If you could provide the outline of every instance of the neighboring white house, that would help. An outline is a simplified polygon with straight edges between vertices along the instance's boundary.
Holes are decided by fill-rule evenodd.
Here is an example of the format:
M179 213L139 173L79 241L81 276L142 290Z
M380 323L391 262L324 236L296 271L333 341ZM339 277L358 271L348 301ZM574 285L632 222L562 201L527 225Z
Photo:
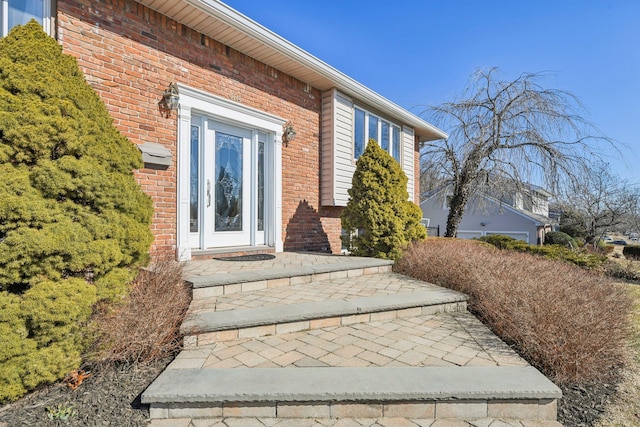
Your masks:
M549 207L548 199L551 194L539 187L532 185L527 185L523 191L519 191L507 197L498 198L485 194L476 195L472 200L467 203L466 210L458 229L458 237L467 239L496 234L505 235L533 244L542 244L547 232L552 231L552 221L549 217ZM420 204L423 214L424 222L429 222L429 233L432 237L440 231L440 237L445 233L449 209L447 202L451 193L449 187L444 187L428 195Z

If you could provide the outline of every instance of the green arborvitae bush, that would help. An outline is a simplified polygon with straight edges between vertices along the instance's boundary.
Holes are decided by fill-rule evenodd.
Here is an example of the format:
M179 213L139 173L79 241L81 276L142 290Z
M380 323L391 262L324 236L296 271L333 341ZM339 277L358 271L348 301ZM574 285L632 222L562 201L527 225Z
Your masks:
M387 152L380 148L375 140L369 140L366 149L357 161L351 189L349 189L349 201L341 216L342 226L347 232L343 236L353 255L375 257L389 259L397 259L401 254L402 250L412 242L426 239L426 229L421 224L422 213L419 207L408 200L407 185L407 178L400 166Z
M544 243L550 245L558 245L572 249L577 249L578 245L575 239L574 239L569 235L563 232L553 231L546 233Z
M16 27L5 37L0 40L0 224L0 326L7 350L0 352L0 401L12 399L43 382L55 380L78 364L83 341L80 337L81 325L86 322L97 299L114 299L124 294L134 267L146 263L152 238L149 225L152 215L152 202L135 181L132 170L142 166L141 155L135 146L116 130L105 106L85 80L74 58L63 53L60 45L33 20L28 25Z

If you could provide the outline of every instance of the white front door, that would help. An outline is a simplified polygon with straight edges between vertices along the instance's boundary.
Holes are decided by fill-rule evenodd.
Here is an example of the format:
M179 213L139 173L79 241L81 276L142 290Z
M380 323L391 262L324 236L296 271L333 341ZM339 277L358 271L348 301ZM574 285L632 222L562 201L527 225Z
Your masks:
M265 185L265 149L267 137L266 133L222 123L206 117L197 117L192 120L191 133L191 185L191 215L190 219L191 247L205 249L238 246L253 246L265 244L265 195L269 193Z
M236 246L248 246L251 242L251 233L250 214L252 206L251 154L252 132L209 120L205 135L204 154L204 174L206 178L205 231L205 247Z

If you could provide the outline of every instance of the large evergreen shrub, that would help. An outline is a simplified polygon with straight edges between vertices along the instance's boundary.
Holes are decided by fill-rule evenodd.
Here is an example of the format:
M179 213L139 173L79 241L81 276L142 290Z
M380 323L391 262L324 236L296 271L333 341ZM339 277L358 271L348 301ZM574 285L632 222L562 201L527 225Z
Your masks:
M421 224L422 213L419 207L408 200L407 185L407 178L397 161L379 146L375 140L370 139L364 152L357 161L351 189L348 190L349 201L341 216L342 226L347 232L343 236L354 255L393 259L398 258L404 248L412 242L426 238L426 229Z
M132 169L141 167L141 156L135 146L115 129L105 106L85 80L74 58L63 54L61 47L34 21L24 26L15 27L0 43L0 308L0 342L0 401L15 398L41 383L59 378L78 364L83 344L81 325L86 322L97 299L112 299L122 296L133 275L132 267L146 262L152 237L149 227L152 214L152 203L135 182Z

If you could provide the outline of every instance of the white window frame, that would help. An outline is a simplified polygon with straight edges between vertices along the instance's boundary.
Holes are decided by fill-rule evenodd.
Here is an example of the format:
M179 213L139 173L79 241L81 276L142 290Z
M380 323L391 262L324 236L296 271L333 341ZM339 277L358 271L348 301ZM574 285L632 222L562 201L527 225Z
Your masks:
M177 150L178 188L177 219L178 260L182 261L191 260L190 226L190 136L192 117L207 116L231 125L259 130L273 137L273 146L270 151L269 158L265 159L265 168L273 168L270 174L272 192L265 196L269 198L269 206L265 206L265 218L269 219L270 229L265 228L264 243L275 248L276 252L283 252L282 227L282 128L287 121L283 118L219 97L204 91L178 83L178 89L180 96L180 101L178 117L178 146Z
M375 118L377 121L377 130L375 139L382 148L382 127L383 122L388 125L389 147L385 150L400 164L402 164L403 141L402 140L402 127L399 125L376 114L372 113L366 109L359 106L354 106L354 111L353 115L354 119L353 144L353 154L354 162L358 158L355 153L356 137L355 116L357 110L364 112L364 135L365 133L364 149L366 145L371 137L369 128L370 118ZM393 139L394 135L394 129L397 129L399 153L394 153L394 143Z
M40 23L43 27L44 31L48 34L52 36L53 8L52 6L53 0L43 0L43 14L42 19ZM12 28L8 28L9 0L0 0L0 37L5 37Z

